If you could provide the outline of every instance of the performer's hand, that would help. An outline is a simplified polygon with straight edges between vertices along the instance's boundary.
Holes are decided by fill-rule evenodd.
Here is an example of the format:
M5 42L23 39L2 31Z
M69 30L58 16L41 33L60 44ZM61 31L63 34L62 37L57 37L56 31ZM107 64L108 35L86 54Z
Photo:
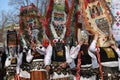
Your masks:
M50 68L49 64L48 66L47 64L46 69L49 73Z
M79 41L79 45L81 46L84 42L86 40L82 39Z
M110 43L110 45L115 51L117 48L116 44L115 46L115 41L111 40Z
M67 62L65 62L60 65L62 68L66 68L67 66Z
M97 41L99 37L99 34L97 32L94 36L94 40Z

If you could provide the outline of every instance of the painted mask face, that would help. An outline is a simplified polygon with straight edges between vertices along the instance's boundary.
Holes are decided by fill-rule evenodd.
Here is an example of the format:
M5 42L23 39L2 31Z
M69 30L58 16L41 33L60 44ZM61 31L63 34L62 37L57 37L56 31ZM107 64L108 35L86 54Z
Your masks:
M105 42L109 41L107 40L107 36L109 36L111 39L112 37L111 35L113 34L109 31L111 31L112 17L111 13L108 8L109 7L103 6L107 4L106 3L105 1L93 0L86 0L86 3L85 0L81 0L86 4L82 4L82 8L81 9L83 10L82 15L83 13L84 21L85 29L89 32L93 34L99 33L97 34L101 35L99 36L98 45L101 47L107 47L108 45L109 44Z
M54 4L52 13L51 26L50 25L52 32L52 33L54 37L55 38L61 37L59 38L63 39L64 38L66 31L66 27L65 26L67 14L65 12L65 0L54 0Z
M31 5L21 7L20 16L21 14L20 21L21 23L19 24L23 25L19 27L21 27L21 31L24 33L21 35L25 35L23 36L27 43L27 45L33 45L39 43L41 43L43 36L43 35L42 20L37 8L34 4L29 4ZM29 13L26 13L27 12Z

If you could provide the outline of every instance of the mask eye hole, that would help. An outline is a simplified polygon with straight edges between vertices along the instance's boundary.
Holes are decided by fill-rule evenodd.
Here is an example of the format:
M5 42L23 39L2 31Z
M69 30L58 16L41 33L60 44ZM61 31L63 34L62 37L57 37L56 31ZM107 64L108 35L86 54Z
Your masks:
M58 41L58 39L54 39L53 42L53 43L57 43Z
M56 43L58 41L54 40L53 39L53 43Z
M40 50L42 47L43 46L40 46Z

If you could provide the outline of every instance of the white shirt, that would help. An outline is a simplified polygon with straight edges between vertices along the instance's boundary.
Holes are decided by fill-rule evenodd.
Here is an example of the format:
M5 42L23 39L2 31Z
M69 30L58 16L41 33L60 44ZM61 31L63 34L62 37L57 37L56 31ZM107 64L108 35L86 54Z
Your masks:
M48 65L52 64L51 63L51 61L53 46L52 48L51 44L49 44L46 50L46 54L44 60L45 66ZM65 47L65 52L66 56L65 54L66 58L66 61L68 64L72 62L72 59L69 52L69 49L66 45Z
M90 52L95 53L97 51L96 46L96 41L94 39L89 48L89 50ZM118 56L120 57L120 51L118 47L116 50L115 50ZM99 50L100 52L100 49Z
M96 41L94 39L90 46L88 52L92 59L92 64L94 68L98 67L97 58L95 53L97 50L96 45ZM118 56L120 57L120 50L118 48L115 50ZM119 63L119 71L120 69L120 61ZM99 47L98 50L100 51ZM119 58L118 59L119 61Z
M75 46L77 47L73 46L71 47L70 51L70 55L72 59L76 59L80 50L81 46L79 45Z

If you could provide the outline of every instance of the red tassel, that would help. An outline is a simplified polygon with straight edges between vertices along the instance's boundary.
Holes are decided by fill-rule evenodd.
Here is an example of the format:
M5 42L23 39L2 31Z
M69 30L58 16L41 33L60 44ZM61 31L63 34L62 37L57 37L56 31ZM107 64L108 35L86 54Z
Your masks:
M80 73L81 61L81 53L79 51L78 58L77 67L76 80L80 80Z
M50 2L47 9L47 13L45 17L45 20L44 25L46 28L46 33L49 38L49 36L50 32L48 26L49 28L49 21L52 9L53 4L53 0L50 0Z
M98 51L98 46L96 46L97 50L97 56L98 60L99 68L101 79L102 80L104 80L103 76L102 67L101 63L99 49Z
M48 6L47 10L46 19L50 18L50 16L52 9L53 4L53 0L50 0L49 6Z
M69 11L69 9L68 0L65 0L66 10L67 14Z
M87 8L88 2L87 0L84 0L85 10Z
M77 11L76 13L76 17L75 22L77 25L79 17L80 13L80 11Z
M68 14L67 20L66 23L67 33L66 31L66 36L67 38L70 34L70 24L72 16L72 13L74 9L74 0L72 0L72 5Z
M20 78L19 74L16 74L14 78L16 80L20 80Z

